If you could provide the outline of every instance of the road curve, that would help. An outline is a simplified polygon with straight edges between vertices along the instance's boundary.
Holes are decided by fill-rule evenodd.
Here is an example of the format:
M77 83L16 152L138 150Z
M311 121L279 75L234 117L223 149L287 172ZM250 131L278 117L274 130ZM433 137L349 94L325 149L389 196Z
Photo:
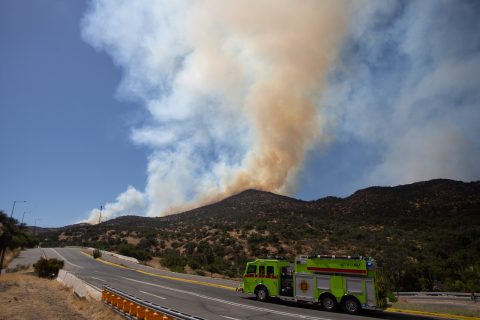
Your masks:
M13 261L10 265L18 263L26 264L45 254L49 258L59 258L65 261L64 269L73 273L78 277L95 287L100 288L105 284L145 300L186 313L212 320L267 319L271 320L304 319L309 320L376 319L397 319L402 320L425 319L434 319L429 317L413 316L384 312L366 312L360 315L349 315L338 312L332 313L323 311L314 306L303 306L299 304L280 302L258 302L252 296L240 293L234 291L235 282L227 280L174 273L155 269L125 261L115 261L109 257L110 262L95 260L76 248L40 248L22 252L21 260Z

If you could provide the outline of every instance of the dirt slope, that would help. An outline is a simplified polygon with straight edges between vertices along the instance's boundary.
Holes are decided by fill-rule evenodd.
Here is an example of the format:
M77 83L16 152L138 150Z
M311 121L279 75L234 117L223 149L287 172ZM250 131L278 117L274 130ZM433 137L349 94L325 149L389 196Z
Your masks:
M101 302L80 299L73 294L70 289L65 288L55 280L48 280L39 278L30 272L22 272L20 273L8 273L0 277L0 316L0 320L29 320L72 319L118 320L123 319L103 306Z

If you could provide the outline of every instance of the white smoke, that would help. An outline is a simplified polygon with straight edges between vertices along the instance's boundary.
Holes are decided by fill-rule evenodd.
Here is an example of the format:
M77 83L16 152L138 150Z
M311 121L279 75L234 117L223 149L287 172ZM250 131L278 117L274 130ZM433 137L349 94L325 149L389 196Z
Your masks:
M294 194L298 176L309 150L325 146L335 138L363 146L375 155L368 168L357 168L351 160L356 180L340 182L358 187L374 184L398 184L434 178L474 179L480 177L479 101L480 39L474 31L479 30L478 5L473 2L430 1L355 1L279 0L235 1L206 0L190 1L161 1L93 0L83 22L83 37L91 45L108 53L125 72L118 94L136 101L148 110L150 117L131 131L132 142L150 147L147 184L144 193L131 193L137 198L143 198L150 216L164 215L203 204L248 188L254 188L287 194ZM111 216L124 213L122 207Z
M408 2L396 1L365 2L376 5L364 6L352 17L347 43L351 46L343 51L343 60L336 65L337 73L324 93L327 113L333 120L338 136L352 143L358 143L368 150L378 150L372 166L352 184L352 190L371 185L393 185L437 178L459 179L468 181L480 178L480 125L480 76L480 38L471 30L479 30L478 5L473 2L429 1Z
M145 194L149 204L147 215L157 216L205 203L247 188L255 188L290 194L295 189L297 173L309 148L328 139L322 130L321 110L318 103L325 76L331 63L334 59L345 28L346 12L342 2L306 0L300 2L283 0L239 1L125 1L99 0L93 2L83 22L83 38L98 49L106 51L125 72L119 91L121 95L136 99L147 108L151 117L141 126L132 130L132 141L152 148L148 166L148 178Z
M133 187L129 186L126 191L117 196L116 201L112 203L107 203L100 211L100 208L93 209L90 213L90 215L87 221L90 222L97 223L101 220L101 221L105 221L116 217L120 215L137 215L145 211L146 204L146 200L145 195L137 190Z

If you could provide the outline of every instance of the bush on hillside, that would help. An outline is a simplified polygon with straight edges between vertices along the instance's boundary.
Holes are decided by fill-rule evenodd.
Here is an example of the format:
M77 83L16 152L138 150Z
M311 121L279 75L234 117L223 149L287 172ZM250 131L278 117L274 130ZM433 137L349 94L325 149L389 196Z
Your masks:
M55 278L58 274L59 270L63 268L64 264L63 260L56 259L54 258L50 259L46 259L42 257L33 265L33 266L36 273L39 277L42 277L51 279Z
M121 244L118 248L118 252L122 255L133 257L141 261L147 261L151 259L151 257L150 253L143 249L137 247L130 244Z
M94 259L100 258L102 255L101 251L99 249L95 249L92 254Z
M184 267L186 266L187 262L187 261L178 251L174 250L167 250L165 254L163 255L162 260L162 265L166 266L167 267L172 271L177 272L184 272Z

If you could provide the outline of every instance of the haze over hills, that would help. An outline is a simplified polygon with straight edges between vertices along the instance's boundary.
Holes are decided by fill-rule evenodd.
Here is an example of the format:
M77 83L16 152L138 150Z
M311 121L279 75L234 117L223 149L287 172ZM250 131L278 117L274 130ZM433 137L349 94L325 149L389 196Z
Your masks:
M194 270L201 274L206 271L235 276L247 259L263 256L278 255L291 259L298 254L335 254L370 255L376 258L395 289L404 290L448 290L461 291L480 290L480 181L467 183L440 179L393 187L372 187L360 190L345 198L328 197L313 201L305 201L256 190L247 190L218 202L179 214L157 218L133 216L124 216L96 225L74 225L42 233L42 245L83 245L105 248L155 263L160 261L163 265L177 271Z

